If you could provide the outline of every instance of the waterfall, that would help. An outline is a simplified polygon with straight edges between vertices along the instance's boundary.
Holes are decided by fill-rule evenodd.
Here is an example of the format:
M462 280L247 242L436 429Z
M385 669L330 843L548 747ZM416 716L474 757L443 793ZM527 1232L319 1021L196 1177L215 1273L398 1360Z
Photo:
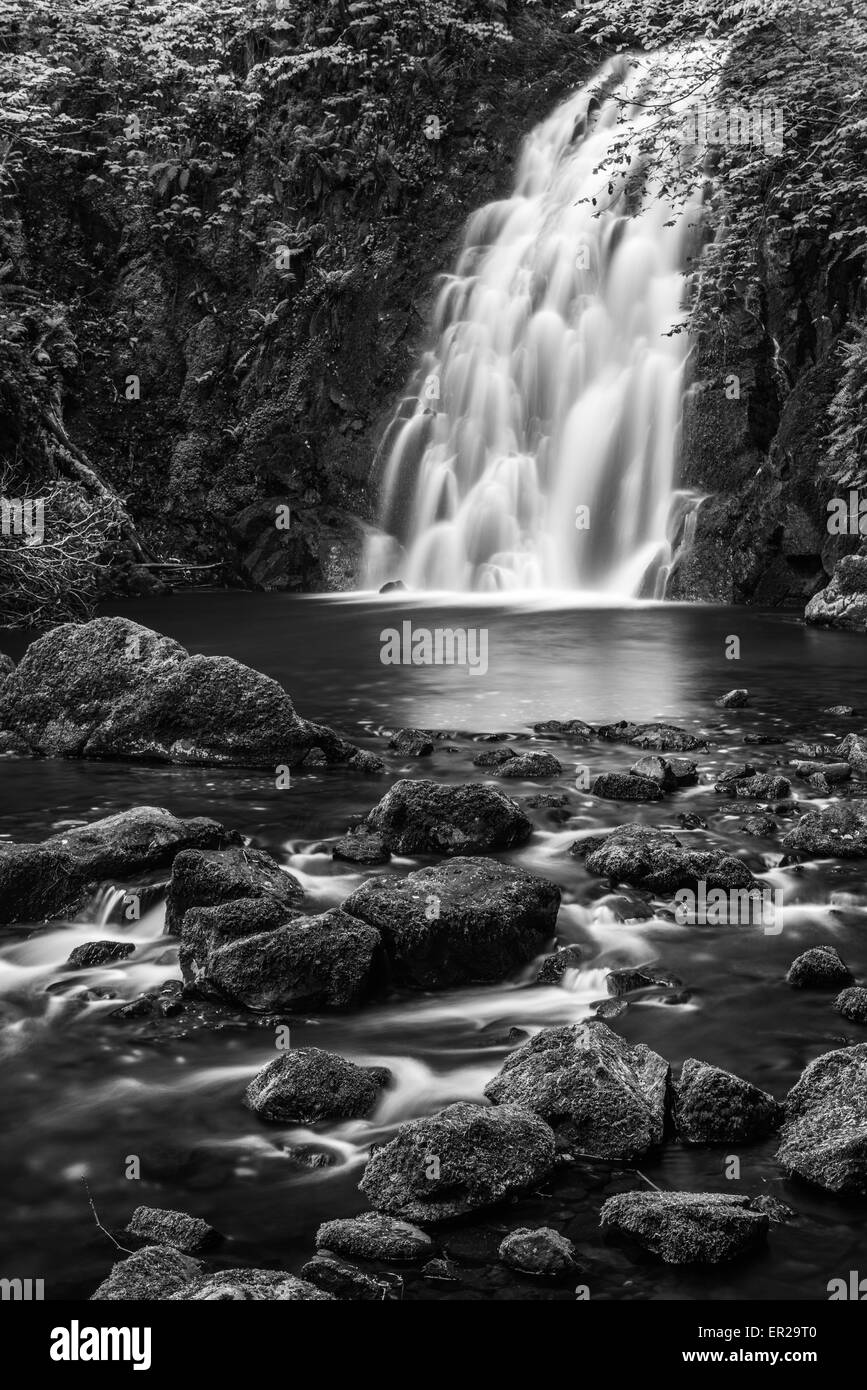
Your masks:
M484 206L470 217L456 270L444 278L434 316L435 349L423 357L413 383L414 396L402 403L382 445L381 533L368 544L368 581L373 586L399 576L411 589L456 591L577 590L660 597L669 567L687 334L673 331L684 320L690 235L699 218L700 194L673 208L638 147L655 119L661 76L651 59L614 59L534 130L524 144L512 197ZM676 506L682 531L682 493Z

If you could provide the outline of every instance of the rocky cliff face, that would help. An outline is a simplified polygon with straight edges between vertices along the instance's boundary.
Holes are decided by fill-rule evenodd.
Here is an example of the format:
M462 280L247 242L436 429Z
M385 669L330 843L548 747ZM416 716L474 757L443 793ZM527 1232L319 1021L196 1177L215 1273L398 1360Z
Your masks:
M343 589L353 584L364 526L377 505L370 479L377 445L421 344L436 275L451 262L465 217L477 205L508 189L521 136L594 66L595 56L549 6L485 2L429 5L411 13L396 3L229 4L151 8L150 20L108 0L76 0L64 19L21 0L5 87L39 67L32 83L46 113L27 135L27 171L7 185L0 256L8 340L0 354L0 439L6 459L36 482L70 463L63 440L125 498L150 556L221 567L207 577L298 590Z

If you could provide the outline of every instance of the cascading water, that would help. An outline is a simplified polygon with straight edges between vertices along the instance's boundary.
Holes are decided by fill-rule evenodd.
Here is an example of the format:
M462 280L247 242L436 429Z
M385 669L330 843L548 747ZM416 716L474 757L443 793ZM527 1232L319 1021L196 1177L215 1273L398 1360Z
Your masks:
M651 61L617 58L535 129L525 144L512 197L480 209L470 218L456 272L445 279L435 311L436 349L421 362L414 399L404 402L385 440L382 528L367 548L370 587L399 575L413 590L593 590L625 595L661 596L671 558L672 516L684 517L675 489L686 333L672 331L683 321L690 231L699 220L699 193L674 210L636 152L656 115L660 74Z

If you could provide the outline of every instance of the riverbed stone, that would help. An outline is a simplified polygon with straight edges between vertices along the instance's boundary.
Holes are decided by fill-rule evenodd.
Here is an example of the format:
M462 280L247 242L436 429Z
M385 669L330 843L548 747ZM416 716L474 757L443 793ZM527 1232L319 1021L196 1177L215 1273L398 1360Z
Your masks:
M836 755L844 758L851 769L863 775L867 773L867 737L850 732L833 750Z
M316 1234L316 1249L333 1251L340 1255L361 1259L392 1262L412 1262L427 1259L434 1253L435 1247L431 1237L416 1225L377 1211L363 1213L359 1216L332 1220L321 1225Z
M749 690L742 688L736 688L717 698L715 702L717 706L728 708L742 708L748 705L749 701Z
M279 1270L261 1270L242 1267L202 1275L168 1297L173 1301L332 1301L334 1296L306 1280Z
M77 969L88 969L111 964L132 954L136 948L134 943L104 940L97 940L78 945L70 954L67 964Z
M502 746L484 750L473 757L473 765L482 768L495 768L507 762L515 760L517 756L516 751L510 746Z
M787 778L773 774L763 773L739 780L735 784L734 791L737 798L750 798L770 802L785 800L791 795L791 784Z
M782 848L790 854L804 857L849 859L867 857L867 809L854 802L837 802L829 806L808 810L782 839Z
M781 1142L776 1158L787 1175L797 1177L836 1193L867 1195L867 1043L824 1053L809 1063L785 1100L786 1120L781 1132Z
M388 862L391 856L382 836L362 825L351 828L333 847L332 858L339 860L366 865L382 864Z
M19 733L35 751L47 756L144 759L178 763L265 767L298 766L314 746L322 747L329 762L345 762L357 751L331 730L299 718L287 693L272 679L226 656L191 656L179 643L130 620L115 616L59 625L31 644L14 672L0 685L0 726Z
M427 731L411 728L398 730L391 738L388 745L389 749L403 756L418 757L430 757L434 751L434 743Z
M388 1284L333 1256L319 1254L309 1259L300 1271L303 1279L341 1300L356 1301L382 1301L388 1289Z
M294 876L282 870L278 862L266 851L244 845L220 851L196 850L183 851L174 858L166 903L166 932L182 932L185 913L191 908L212 907L238 899L267 899L288 910L297 909L303 898L302 886Z
M681 888L695 888L703 880L709 888L729 889L755 886L755 880L744 862L719 850L696 851L685 849L679 839L671 832L653 829L637 824L627 824L599 836L588 837L570 846L570 853L586 856L585 864L588 872L607 876L613 883L620 882L648 888L662 894L672 893Z
M590 794L603 799L622 801L655 801L661 799L663 793L660 783L654 779L631 772L624 773L610 772L600 774L593 778L589 788Z
M151 1301L167 1299L189 1285L199 1275L202 1268L201 1262L175 1248L161 1244L146 1247L115 1263L110 1273L91 1296L91 1301L121 1301L132 1300Z
M206 986L217 989L223 996L252 1010L268 1012L290 1009L349 1009L358 1005L384 984L387 973L380 934L366 924L336 908L316 916L299 917L276 930L260 935L248 936L219 948L210 956L204 973Z
M692 734L682 728L662 722L638 723L623 720L614 724L601 726L596 729L598 737L611 741L627 743L649 751L686 753L707 748L707 740Z
M684 1061L679 1081L672 1086L673 1112L676 1130L682 1142L690 1144L735 1144L764 1138L780 1125L784 1113L772 1095L731 1073L693 1058Z
M37 844L0 843L0 920L11 922L26 920L38 921L57 916L77 906L102 880L144 872L170 864L178 853L190 847L218 847L238 842L240 835L205 817L182 820L163 808L142 806L58 833Z
M555 1155L554 1135L548 1125L526 1108L508 1105L489 1107L459 1101L432 1116L402 1124L392 1140L375 1151L366 1166L360 1188L374 1208L413 1222L434 1222L452 1219L477 1209L492 1206L542 1180L553 1166Z
M395 854L484 855L526 843L532 832L532 824L517 804L498 789L474 783L442 785L430 780L403 779L396 782L367 817L368 828L380 834L389 850Z
M125 1230L127 1234L146 1240L153 1245L168 1246L187 1254L196 1254L219 1244L221 1237L219 1232L203 1220L178 1211L141 1206L136 1208Z
M750 1197L730 1194L691 1192L641 1192L622 1193L607 1200L601 1209L600 1222L603 1229L613 1229L631 1238L669 1264L716 1263L730 1260L765 1243L769 1227L769 1215L755 1208Z
M792 962L786 977L787 983L796 988L823 989L838 989L854 983L853 976L834 946L825 944L811 948L801 954Z
M849 1021L861 1024L867 1024L867 989L860 987L851 987L845 989L835 998L833 1006L836 1011Z
M565 721L550 720L539 723L533 725L533 731L538 734L557 736L585 742L594 737L594 730L590 725L579 719L573 719Z
M648 778L654 781L664 790L675 790L680 786L697 780L696 764L689 759L681 758L668 759L657 755L649 754L638 760L629 770L631 775Z
M523 1226L509 1233L499 1247L499 1255L504 1264L519 1273L556 1279L563 1279L574 1275L578 1268L574 1247L571 1241L550 1227L527 1228Z
M364 1118L375 1106L382 1090L393 1077L388 1068L360 1066L336 1054L314 1047L283 1051L257 1073L248 1086L245 1095L245 1104L262 1119L279 1123L312 1124L323 1120Z
M515 778L533 779L539 777L561 776L563 769L558 759L551 754L543 751L529 751L506 760L498 766L497 776L508 779Z
M276 930L302 915L300 911L287 909L275 898L261 897L257 898L241 898L212 907L190 908L184 913L178 957L183 976L188 981L196 980L205 969L211 955L222 947L243 937L249 937Z
M633 1159L662 1143L670 1072L668 1062L641 1043L631 1047L602 1021L595 1021L545 1029L508 1056L497 1076L485 1087L485 1095L496 1104L528 1107L547 1121L561 1138L580 1153L600 1158Z
M471 982L497 981L537 955L554 934L561 895L558 886L525 870L487 859L461 857L410 873L405 879L371 877L342 904L342 910L377 929L391 961L395 982L423 988L443 988Z

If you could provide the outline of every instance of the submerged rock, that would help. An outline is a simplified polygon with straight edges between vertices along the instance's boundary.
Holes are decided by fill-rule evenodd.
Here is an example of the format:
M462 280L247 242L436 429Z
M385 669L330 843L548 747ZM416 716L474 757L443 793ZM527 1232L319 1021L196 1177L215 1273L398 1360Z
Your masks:
M676 758L668 759L655 755L647 755L636 762L629 770L631 775L648 778L656 782L664 790L675 790L681 786L697 782L697 766L693 761L685 758Z
M645 801L655 801L661 799L663 793L659 782L649 777L638 775L632 772L622 773L601 773L592 780L589 788L591 795L610 800Z
M380 1212L367 1212L356 1217L333 1220L320 1225L316 1235L316 1249L327 1249L341 1255L362 1259L395 1262L411 1262L429 1258L435 1252L432 1238L417 1226Z
M263 1119L280 1123L311 1124L322 1120L363 1118L375 1107L382 1089L393 1079L388 1068L359 1066L336 1054L315 1047L284 1051L267 1064L250 1082L245 1093L245 1104Z
M729 1072L689 1057L684 1061L679 1081L672 1088L675 1127L682 1141L691 1144L735 1144L765 1137L781 1124L783 1112L773 1096Z
M698 1263L717 1263L730 1260L762 1244L767 1236L769 1221L767 1214L755 1208L750 1197L715 1193L671 1192L630 1192L608 1199L601 1208L600 1219L602 1227L616 1230L631 1237L642 1246L671 1264Z
M203 1275L169 1297L173 1300L196 1301L305 1301L332 1300L333 1296L305 1280L284 1271L236 1268Z
M389 1287L388 1283L374 1278L346 1262L324 1255L316 1255L303 1266L301 1272L302 1278L339 1299L354 1301L382 1301Z
M331 730L300 719L287 693L272 679L228 657L191 656L176 642L122 617L102 617L83 624L63 624L31 644L15 671L0 687L0 725L22 735L36 752L49 756L144 759L183 763L267 767L298 766L314 746L322 748L329 762L346 762L356 750Z
M525 842L532 834L532 823L513 801L496 788L475 784L440 785L430 780L405 780L397 781L367 817L368 828L381 834L383 841L393 854L481 855L508 849Z
M771 774L757 774L757 775L737 781L734 790L737 798L752 798L769 801L778 801L787 799L791 792L791 784L787 778Z
M205 1221L182 1212L140 1206L134 1212L126 1228L127 1234L150 1241L153 1245L169 1246L188 1254L194 1254L212 1247L220 1242L221 1235Z
M689 752L705 749L708 741L691 734L679 727L663 723L652 723L638 724L627 721L620 721L614 724L600 727L595 731L599 737L610 741L625 742L640 748L660 752Z
M685 849L673 833L629 823L603 835L575 842L570 848L571 853L586 854L586 867L590 873L608 876L613 882L621 882L644 887L663 894L675 892L679 888L696 888L701 880L707 887L728 889L754 886L755 881L745 863L721 850L697 851Z
M776 1158L787 1175L796 1176L834 1192L867 1195L867 1043L824 1053L809 1064L785 1100L786 1120L781 1133L781 1143Z
M790 967L786 977L787 983L796 988L839 989L854 982L852 974L840 957L836 947L829 945L822 945L809 949L796 958Z
M506 761L499 766L497 775L502 778L517 778L532 779L538 777L560 776L563 770L559 761L550 753L539 751L531 751L516 756Z
M299 906L303 898L302 886L294 876L282 870L278 862L265 851L248 847L238 847L219 852L189 850L181 853L174 859L166 904L166 931L176 933L182 930L185 913L191 908L216 906L238 899L266 899L285 909L291 910Z
M497 767L516 758L517 754L511 746L504 746L484 750L473 757L473 765L482 768Z
M576 945L568 945L559 948L553 953L545 958L540 965L536 977L536 983L542 985L555 985L559 983L568 970L577 968L580 964L582 956L581 948Z
M519 1228L509 1233L499 1247L499 1256L507 1266L520 1273L559 1279L574 1275L578 1268L574 1247L570 1241L551 1228L541 1227L535 1229Z
M77 969L87 969L109 964L127 957L135 951L135 943L101 940L82 943L70 953L67 964Z
M363 864L379 864L389 862L391 855L381 835L371 831L364 826L357 826L349 830L335 845L331 853L334 859Z
M374 1208L413 1221L433 1222L451 1219L477 1209L493 1205L541 1180L552 1168L555 1156L554 1137L548 1125L527 1109L508 1105L490 1108L463 1102L449 1106L432 1117L406 1122L389 1143L376 1150L366 1166L360 1189Z
M267 1012L296 1008L328 1008L345 1009L357 1006L385 981L385 960L379 932L336 908L318 916L300 917L273 932L244 938L219 948L209 958L205 974L206 983L228 998L254 1010Z
M391 738L388 745L390 749L404 756L419 757L427 757L432 755L434 751L434 742L426 731L411 728L398 730Z
M455 858L444 864L417 870L403 879L370 878L341 905L343 911L366 922L380 933L397 982L424 988L443 988L471 981L496 981L533 958L554 935L561 894L554 884L526 871L487 859Z
M843 990L835 999L833 1006L835 1010L850 1022L862 1024L867 1024L867 989L860 987L851 987Z
M137 807L73 829L63 831L38 844L0 843L0 921L37 921L56 916L80 904L88 891L105 879L126 876L169 865L178 853L188 848L215 848L239 842L240 836L204 816L182 821L163 808Z
M638 1157L662 1142L670 1071L667 1061L642 1044L630 1047L604 1023L595 1020L587 1023L545 1029L510 1055L499 1072L485 1088L485 1095L495 1103L526 1107L543 1117L566 1141L581 1153L601 1158L628 1159Z
M197 1278L202 1268L201 1262L170 1246L156 1245L143 1248L114 1265L109 1275L91 1296L91 1301L115 1301L138 1300L145 1301L166 1300Z
M533 725L533 731L538 734L547 734L585 741L594 737L594 731L592 727L583 721L576 719L566 721L550 720Z
M748 690L741 688L737 688L716 699L715 704L725 708L741 708L746 706L749 702L749 694Z
M807 811L782 840L782 847L790 854L808 857L860 858L867 856L867 811L856 803L844 802Z

